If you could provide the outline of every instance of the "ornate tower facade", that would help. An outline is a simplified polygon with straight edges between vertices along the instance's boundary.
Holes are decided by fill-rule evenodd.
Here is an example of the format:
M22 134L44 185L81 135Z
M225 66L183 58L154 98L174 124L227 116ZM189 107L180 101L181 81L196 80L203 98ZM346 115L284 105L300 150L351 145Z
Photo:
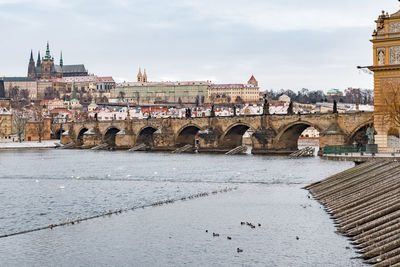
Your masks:
M51 79L52 77L52 72L54 68L54 59L55 58L51 57L49 46L49 43L47 43L46 54L43 58L41 65L41 78L44 79Z
M32 78L36 78L35 63L33 57L33 53L31 49L31 51L30 58L28 68L28 77Z
M388 99L393 101L393 94L392 92L394 84L398 84L400 89L400 11L397 12L391 15L382 11L382 13L375 22L377 26L373 33L373 38L371 41L373 44L373 65L368 68L374 72L374 126L377 131L376 142L379 148L379 152L391 152L392 149L388 141L390 133L393 131L393 125L389 124L387 119L388 109Z

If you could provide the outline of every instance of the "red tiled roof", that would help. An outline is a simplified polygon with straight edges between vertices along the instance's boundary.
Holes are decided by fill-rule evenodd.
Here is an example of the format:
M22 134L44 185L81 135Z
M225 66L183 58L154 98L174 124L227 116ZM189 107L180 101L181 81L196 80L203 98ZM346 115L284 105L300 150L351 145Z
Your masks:
M108 76L110 77L98 77L98 81L101 82L115 82L113 78L114 77Z
M252 81L256 81L255 77L253 76L255 75L252 75L249 81L249 82Z

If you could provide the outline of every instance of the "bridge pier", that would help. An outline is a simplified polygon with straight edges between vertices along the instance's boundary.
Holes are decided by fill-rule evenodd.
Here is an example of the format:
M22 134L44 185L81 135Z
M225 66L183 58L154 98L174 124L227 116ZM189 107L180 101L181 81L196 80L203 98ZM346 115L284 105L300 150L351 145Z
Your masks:
M83 143L81 147L82 148L91 148L100 145L104 143L103 139L99 130L98 127L95 127L91 128L83 134Z
M116 135L115 142L116 147L119 149L129 149L137 145L135 141L136 139L136 135L132 132L127 132L124 128L124 130Z
M64 132L62 135L61 133L60 139L60 143L63 145L65 145L75 141L75 140L72 139L69 133L69 131Z
M154 132L153 135L153 145L151 148L152 151L173 151L177 149L178 148L175 144L174 136L174 132L168 127L163 127Z

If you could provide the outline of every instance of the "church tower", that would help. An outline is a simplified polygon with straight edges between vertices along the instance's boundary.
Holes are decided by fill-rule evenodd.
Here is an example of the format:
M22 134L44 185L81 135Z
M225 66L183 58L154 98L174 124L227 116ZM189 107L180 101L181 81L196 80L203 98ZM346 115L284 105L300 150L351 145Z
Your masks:
M146 83L148 82L147 73L146 74L146 69L144 69L143 78L143 82Z
M30 58L28 68L28 77L32 78L36 78L35 65L35 63L33 57L33 53L31 49L31 51Z
M142 73L140 68L139 67L139 72L137 76L137 82L143 82L143 78Z
M377 132L375 139L377 145L380 153L391 152L390 137L391 132L396 131L398 136L399 128L388 121L388 114L391 112L387 109L390 105L389 101L398 101L395 96L393 89L400 90L400 11L390 15L382 10L382 13L375 22L377 26L373 33L371 41L373 45L373 65L368 68L374 72L374 127Z
M51 57L49 46L49 43L47 42L46 54L43 58L41 65L41 79L51 79L52 77L52 72L54 68L54 59L55 58Z

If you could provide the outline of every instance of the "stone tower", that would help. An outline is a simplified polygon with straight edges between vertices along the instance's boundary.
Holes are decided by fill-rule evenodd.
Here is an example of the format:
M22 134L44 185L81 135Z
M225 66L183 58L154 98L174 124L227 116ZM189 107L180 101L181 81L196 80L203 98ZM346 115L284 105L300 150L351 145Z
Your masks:
M54 68L54 59L55 58L51 57L49 46L49 43L47 43L46 54L43 58L41 65L41 79L51 79L52 77L52 72Z
M33 53L31 49L31 51L30 58L28 68L28 77L32 78L36 78L35 65L35 63L33 57Z
M139 70L137 77L137 82L143 82L143 77L140 67Z
M373 44L373 65L368 68L374 72L374 126L377 132L376 138L375 139L380 153L391 151L388 141L389 133L393 125L389 125L387 121L387 99L393 98L390 96L391 92L391 84L396 83L400 83L400 11L397 12L391 15L382 11L382 13L375 22L376 22L377 26L373 33L373 38L371 41Z

